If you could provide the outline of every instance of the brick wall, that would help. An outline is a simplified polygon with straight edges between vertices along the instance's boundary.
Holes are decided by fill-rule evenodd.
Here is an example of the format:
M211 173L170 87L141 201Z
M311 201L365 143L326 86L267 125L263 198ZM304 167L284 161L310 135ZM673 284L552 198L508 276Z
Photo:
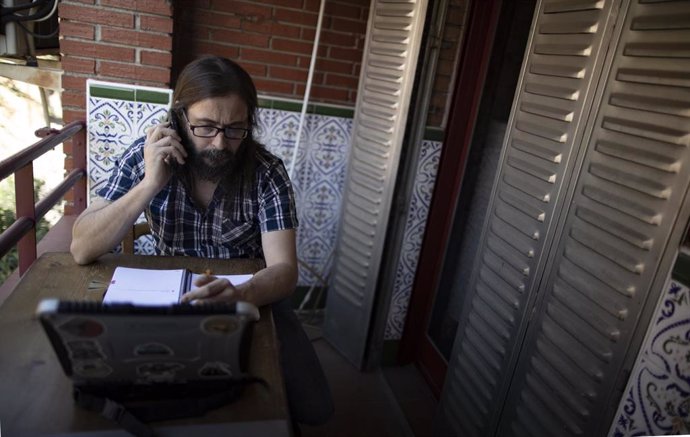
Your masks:
M466 17L468 12L468 0L451 0L446 13L446 17L438 59L436 76L434 81L427 121L427 125L433 127L445 127L454 85L462 39L464 35Z
M59 3L60 50L64 72L62 80L63 91L62 95L63 117L65 123L85 118L86 96L86 79L91 78L116 82L169 88L172 59L172 10L169 0L64 0ZM64 151L66 156L65 167L68 172L73 168L71 160L71 144L65 142ZM71 213L71 193L66 196L67 203L65 207L67 214Z
M174 0L174 9L172 0L64 0L59 3L60 31L60 48L64 72L62 97L64 122L85 118L85 84L87 78L160 87L170 87L182 67L199 55L208 54L224 55L237 61L250 72L256 82L259 93L271 97L286 97L301 100L305 91L318 15L320 0ZM355 104L369 12L370 0L327 0L311 95L311 102L340 104L350 106ZM442 127L447 113L467 7L467 0L452 0L449 6L427 125ZM66 170L72 170L70 144L65 144ZM69 196L66 211L70 211Z
M224 55L239 62L253 77L260 94L274 96L302 99L305 91L318 15L320 0L215 1L208 0L182 0L175 3L173 78L184 65L199 55L206 54ZM327 0L310 98L312 102L345 104L352 106L355 102L369 10L370 0Z

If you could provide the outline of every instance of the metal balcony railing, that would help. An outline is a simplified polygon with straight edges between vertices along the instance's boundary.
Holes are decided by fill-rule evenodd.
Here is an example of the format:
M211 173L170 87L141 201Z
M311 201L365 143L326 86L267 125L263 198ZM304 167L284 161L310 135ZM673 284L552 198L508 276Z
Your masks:
M74 212L78 214L86 208L86 125L84 121L74 121L60 130L44 129L37 131L37 136L44 137L29 147L0 162L0 182L14 173L15 177L15 190L16 218L13 224L0 234L0 257L5 256L16 244L18 251L20 276L28 269L37 257L36 224L70 189L74 188ZM62 143L72 138L73 169L64 180L42 199L34 204L33 161Z

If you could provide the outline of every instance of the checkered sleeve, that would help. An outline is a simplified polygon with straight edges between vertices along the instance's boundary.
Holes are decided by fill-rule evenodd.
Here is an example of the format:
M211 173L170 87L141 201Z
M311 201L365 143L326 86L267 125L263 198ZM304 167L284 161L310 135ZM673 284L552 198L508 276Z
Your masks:
M145 142L145 138L140 138L131 145L116 162L114 167L107 182L97 191L97 195L109 201L115 201L127 193L132 188L140 182L143 177L145 167L143 153L143 147Z
M259 187L259 220L261 233L278 230L293 229L298 228L297 210L296 210L294 193L290 179L282 160L276 160L266 171Z

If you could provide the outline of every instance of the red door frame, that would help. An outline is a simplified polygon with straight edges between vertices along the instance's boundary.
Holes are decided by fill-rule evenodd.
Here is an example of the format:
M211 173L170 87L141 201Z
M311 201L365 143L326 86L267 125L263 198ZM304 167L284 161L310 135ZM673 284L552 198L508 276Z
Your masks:
M399 351L399 361L404 362L414 361L438 398L440 395L447 369L447 362L427 337L427 328L441 274L446 247L451 233L457 202L462 185L467 155L470 147L492 49L495 32L501 9L502 0L476 0L471 2L456 84L443 144L434 192L430 207L425 234L420 253L417 271L411 295L408 312Z

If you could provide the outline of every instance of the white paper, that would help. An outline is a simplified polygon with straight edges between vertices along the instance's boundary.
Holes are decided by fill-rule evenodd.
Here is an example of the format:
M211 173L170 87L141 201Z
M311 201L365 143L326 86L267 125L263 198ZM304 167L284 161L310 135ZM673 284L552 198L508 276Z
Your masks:
M130 303L145 306L153 306L168 305L178 303L185 290L181 290L184 284L182 280L186 273L186 269L166 270L142 269L137 268L117 267L114 273L103 300L104 303ZM253 275L249 274L239 275L212 275L218 278L224 278L229 280L231 284L238 285L251 279ZM194 283L201 274L192 274L191 289L196 288Z
M180 289L185 271L184 269L174 270L158 270L117 267L103 300L104 303L131 303L144 306L167 305L178 303L180 296Z

